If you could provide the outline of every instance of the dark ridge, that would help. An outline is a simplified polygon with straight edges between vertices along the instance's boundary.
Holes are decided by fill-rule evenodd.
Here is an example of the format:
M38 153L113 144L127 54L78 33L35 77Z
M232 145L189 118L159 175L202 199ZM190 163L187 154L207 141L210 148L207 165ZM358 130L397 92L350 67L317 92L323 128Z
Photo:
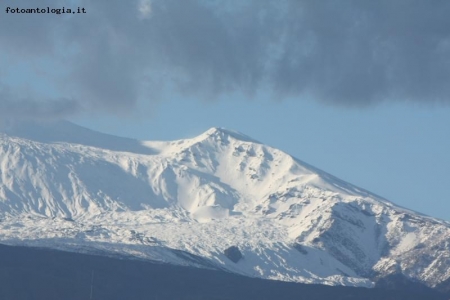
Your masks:
M387 300L412 299L443 300L447 298L433 292L421 291L374 289L299 284L258 279L240 276L226 272L184 267L100 256L24 247L15 247L0 245L0 300L61 300L90 299L92 276L93 271L92 300L133 300L138 299L179 300L202 299L206 300L249 299L297 299L320 300L329 299L338 300L343 299Z
M422 283L413 281L400 273L395 273L387 276L382 277L376 280L376 287L387 290L407 290L413 293L424 293L433 294L433 292L436 296L440 295L438 291L428 287Z
M436 286L435 289L438 290L438 291L449 295L449 300L450 298L450 278L447 279Z

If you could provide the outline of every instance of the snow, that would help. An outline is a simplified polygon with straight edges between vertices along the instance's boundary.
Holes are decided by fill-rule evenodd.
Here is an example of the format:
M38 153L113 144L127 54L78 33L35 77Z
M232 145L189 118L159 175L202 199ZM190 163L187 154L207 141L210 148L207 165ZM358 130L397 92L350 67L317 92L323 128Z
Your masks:
M382 274L401 271L407 276L433 286L450 277L450 237L449 223L419 214L396 205L374 194L354 186L286 154L240 133L222 128L213 128L194 138L175 141L140 141L101 134L66 122L37 124L18 124L0 133L0 242L8 244L45 247L81 252L100 252L106 255L120 255L181 265L222 269L249 276L280 280L334 285L373 286L371 275L375 272ZM237 264L232 262L222 252L230 246L237 246L244 256Z

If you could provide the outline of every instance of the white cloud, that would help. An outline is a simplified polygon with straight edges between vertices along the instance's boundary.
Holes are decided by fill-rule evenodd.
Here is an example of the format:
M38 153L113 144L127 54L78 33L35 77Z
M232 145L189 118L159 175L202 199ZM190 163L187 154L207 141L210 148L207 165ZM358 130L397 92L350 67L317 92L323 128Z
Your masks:
M140 0L139 3L138 7L139 15L140 18L145 19L149 18L152 12L152 8L151 1L149 0Z

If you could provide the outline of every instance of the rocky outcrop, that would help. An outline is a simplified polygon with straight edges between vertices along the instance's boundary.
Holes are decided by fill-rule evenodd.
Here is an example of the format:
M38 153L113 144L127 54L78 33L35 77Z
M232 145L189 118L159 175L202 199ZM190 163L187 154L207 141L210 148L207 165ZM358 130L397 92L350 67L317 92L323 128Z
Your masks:
M232 246L224 250L224 255L233 262L236 263L240 261L243 257L243 256L238 247L234 246Z

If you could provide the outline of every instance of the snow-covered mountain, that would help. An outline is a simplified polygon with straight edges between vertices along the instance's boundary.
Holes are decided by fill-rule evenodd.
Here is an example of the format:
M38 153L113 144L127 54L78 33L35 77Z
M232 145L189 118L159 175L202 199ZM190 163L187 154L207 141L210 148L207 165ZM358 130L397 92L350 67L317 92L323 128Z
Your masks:
M450 278L450 223L422 215L400 207L376 195L338 179L283 152L260 143L243 134L213 127L196 138L165 142L139 141L102 134L65 122L16 124L2 130L0 134L0 243L46 247L83 252L100 252L109 255L123 255L175 264L227 270L244 275L279 280L335 285L372 286L375 278L398 273L432 287Z

